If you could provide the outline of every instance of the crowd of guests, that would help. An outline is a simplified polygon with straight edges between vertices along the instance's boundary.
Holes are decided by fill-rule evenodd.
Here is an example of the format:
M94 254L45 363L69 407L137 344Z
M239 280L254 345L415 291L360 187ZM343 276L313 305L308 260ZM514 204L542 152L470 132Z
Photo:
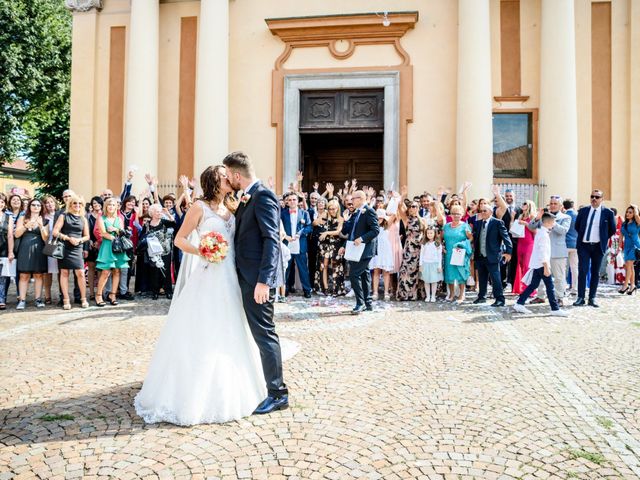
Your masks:
M314 184L310 192L302 191L302 174L281 198L282 263L286 274L277 298L281 302L299 289L303 296L355 296L355 314L372 308L372 299L387 300L465 303L467 289L477 291L473 304L487 303L490 284L494 307L505 307L505 291L519 295L513 309L526 314L525 304L549 303L553 314L565 316L570 294L576 297L572 304L598 306L596 297L599 280L608 263L614 262L622 274L617 276L621 294L634 294L640 281L640 213L636 205L629 205L622 216L603 205L603 191L593 190L589 204L577 210L572 200L553 195L540 207L529 199L519 202L513 191L493 186L491 198L468 199L469 182L456 193L442 187L436 192L410 196L406 186L396 191L379 191L350 180L339 186ZM63 308L112 305L141 296L170 298L182 257L173 240L189 207L198 196L199 185L181 175L179 191L159 198L157 180L146 174L147 189L136 196L131 193L134 171L129 172L120 197L108 189L88 201L66 189L60 201L52 196L26 198L18 194L0 195L0 307L7 307L7 293L12 280L17 285L17 309L24 309L31 287L36 309L56 302ZM364 248L357 258L349 258L349 243ZM58 278L59 292L52 292L54 275Z

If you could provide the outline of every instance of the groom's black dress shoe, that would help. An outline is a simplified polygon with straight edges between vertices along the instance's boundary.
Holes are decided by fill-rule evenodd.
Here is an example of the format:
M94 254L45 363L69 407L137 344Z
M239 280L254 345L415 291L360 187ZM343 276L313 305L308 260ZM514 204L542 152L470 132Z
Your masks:
M357 306L352 310L352 314L357 315L363 313L365 310L366 312L366 307L363 305L359 305L361 306Z
M573 304L573 306L585 306L586 303L585 302L584 298L580 297L579 296Z
M486 303L486 299L482 297L479 297L471 303L476 304L482 304Z
M589 299L588 301L588 305L595 308L599 308L599 306L596 302L595 299Z
M254 412L254 414L266 414L270 413L274 411L287 409L289 406L288 399L288 395L284 395L278 398L269 396L258 406Z

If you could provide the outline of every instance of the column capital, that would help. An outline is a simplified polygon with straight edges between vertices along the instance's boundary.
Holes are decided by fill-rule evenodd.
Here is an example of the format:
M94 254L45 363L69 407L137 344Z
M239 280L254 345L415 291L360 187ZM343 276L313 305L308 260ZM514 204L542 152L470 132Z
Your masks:
M87 12L93 9L100 10L103 8L103 0L65 0L65 4L66 8L73 12Z

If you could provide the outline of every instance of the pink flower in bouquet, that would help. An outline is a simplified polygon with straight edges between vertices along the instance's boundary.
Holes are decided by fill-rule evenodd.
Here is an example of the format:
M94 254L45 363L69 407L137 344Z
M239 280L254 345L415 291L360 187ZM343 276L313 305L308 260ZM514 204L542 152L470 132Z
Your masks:
M199 248L199 252L202 257L210 263L220 263L226 258L228 251L228 243L222 234L215 232L210 232L201 237Z

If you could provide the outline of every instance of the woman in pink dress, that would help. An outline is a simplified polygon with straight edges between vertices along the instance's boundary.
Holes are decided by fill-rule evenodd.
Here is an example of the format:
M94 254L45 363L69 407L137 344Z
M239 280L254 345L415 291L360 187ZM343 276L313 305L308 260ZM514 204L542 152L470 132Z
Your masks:
M515 220L519 223L525 225L524 234L524 238L518 238L517 249L517 255L516 274L512 290L513 294L520 294L526 289L526 285L522 283L522 279L528 270L530 258L532 253L535 234L535 230L529 229L529 224L535 217L537 211L534 201L528 200L522 204L522 214Z
M392 285L390 291L395 293L397 286L397 282L393 280L395 276L399 271L402 263L403 249L400 236L400 227L399 218L397 214L399 205L399 195L395 193L389 201L386 207L386 211L388 219L387 233L392 252L392 256L394 264L393 270L390 272Z

